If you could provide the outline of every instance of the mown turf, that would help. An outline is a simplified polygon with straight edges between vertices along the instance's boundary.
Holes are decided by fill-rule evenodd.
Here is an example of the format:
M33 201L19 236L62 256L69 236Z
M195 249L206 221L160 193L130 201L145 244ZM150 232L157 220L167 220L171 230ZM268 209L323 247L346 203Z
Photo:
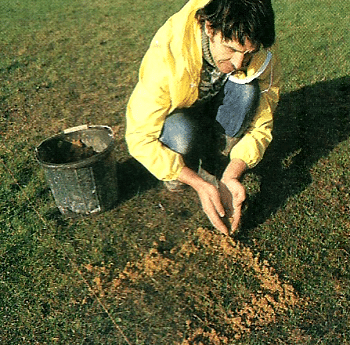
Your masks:
M349 3L342 1L274 1L281 59L284 72L284 86L275 118L274 140L262 162L244 177L248 198L240 231L230 240L214 231L202 211L195 193L189 189L180 195L170 194L128 154L124 139L126 102L136 82L139 63L155 31L184 1L67 1L22 0L0 4L0 250L0 339L2 344L206 344L350 344L350 285L349 264L350 244L349 189L350 97L348 21ZM35 159L34 149L41 141L63 129L85 123L110 125L116 133L119 186L119 202L113 209L96 216L67 219L59 213L45 180L44 172Z

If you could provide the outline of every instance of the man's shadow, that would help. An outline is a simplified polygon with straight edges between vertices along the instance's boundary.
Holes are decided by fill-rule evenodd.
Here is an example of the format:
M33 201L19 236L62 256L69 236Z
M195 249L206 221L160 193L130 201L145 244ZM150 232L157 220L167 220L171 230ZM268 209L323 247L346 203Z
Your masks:
M335 146L349 137L350 133L350 77L344 77L339 79L304 87L296 91L282 95L277 109L274 116L274 138L266 153L264 158L253 171L261 180L260 192L252 196L248 202L248 206L242 218L242 237L244 233L264 222L275 212L286 203L289 197L299 193L305 189L311 182L310 168L322 157L326 157ZM160 182L141 165L131 157L125 161L118 164L119 204L156 186Z
M306 86L296 91L282 95L277 109L274 116L274 138L262 161L253 171L260 176L261 182L260 191L248 201L248 207L242 219L243 233L261 224L287 202L289 197L297 194L304 190L312 181L309 170L318 160L329 155L330 151L334 149L336 145L349 138L350 132L350 77L344 77L333 81L321 82L310 86Z
M150 172L137 161L133 158L129 158L122 162L119 162L117 166L118 178L118 189L119 187L118 196L118 205L134 197L134 196L142 194L148 190L152 188L156 187L159 182Z

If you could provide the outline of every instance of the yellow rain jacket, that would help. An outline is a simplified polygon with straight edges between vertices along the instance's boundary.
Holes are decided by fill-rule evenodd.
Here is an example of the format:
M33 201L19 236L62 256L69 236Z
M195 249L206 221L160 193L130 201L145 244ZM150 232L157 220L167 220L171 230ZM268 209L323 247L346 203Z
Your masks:
M126 133L126 139L130 154L134 157L159 179L164 181L177 179L182 169L185 165L181 155L171 150L162 144L159 139L166 117L177 108L189 107L194 104L198 97L198 90L202 65L201 27L195 16L197 10L205 6L210 0L190 0L181 10L174 15L159 29L142 61L139 74L139 80L130 98L127 108L126 118L127 122ZM273 112L277 104L279 96L279 75L276 55L271 48L272 58L262 74L258 77L261 93L260 103L256 115L247 131L230 152L230 159L237 158L243 160L249 168L253 167L261 160L266 149L272 139ZM268 50L261 50L252 58L246 74L242 72L235 76L243 82L254 77L267 60Z

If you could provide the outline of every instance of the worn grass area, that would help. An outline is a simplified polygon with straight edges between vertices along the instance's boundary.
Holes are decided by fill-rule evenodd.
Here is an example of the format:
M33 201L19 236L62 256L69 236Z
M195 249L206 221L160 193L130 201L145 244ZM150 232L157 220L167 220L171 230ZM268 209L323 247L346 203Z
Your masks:
M278 0L274 2L285 84L276 117L275 138L262 163L243 178L249 195L240 231L231 240L215 232L204 215L194 192L189 189L179 196L171 194L128 155L123 136L125 127L124 112L128 98L136 82L139 63L155 31L184 1L167 2L161 1L24 0L1 2L0 7L0 175L0 339L2 344L173 344L184 345L253 344L350 344L350 281L349 266L350 244L349 187L350 145L350 77L350 43L348 39L349 3L342 1L294 1ZM86 123L111 125L116 134L120 189L119 202L112 210L93 217L65 219L56 208L42 170L34 159L34 148L44 139L66 128Z

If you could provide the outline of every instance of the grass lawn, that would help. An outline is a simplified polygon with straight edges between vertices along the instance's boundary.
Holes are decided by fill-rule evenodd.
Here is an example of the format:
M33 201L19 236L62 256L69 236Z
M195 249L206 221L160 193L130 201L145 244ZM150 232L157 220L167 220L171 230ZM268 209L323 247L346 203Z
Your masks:
M281 100L275 116L274 140L261 163L243 177L249 196L240 231L232 238L224 238L213 229L202 211L195 193L189 189L179 196L171 194L129 155L124 140L126 104L136 82L140 62L154 33L161 24L184 4L184 0L170 2L157 0L70 0L8 0L0 4L0 338L1 344L141 344L145 345L298 344L350 344L350 44L348 32L350 5L347 1L274 0L274 4L284 78ZM71 219L63 217L58 210L45 180L44 172L35 160L34 149L40 142L64 129L83 124L101 124L111 126L116 134L119 184L119 201L115 208L96 216Z

